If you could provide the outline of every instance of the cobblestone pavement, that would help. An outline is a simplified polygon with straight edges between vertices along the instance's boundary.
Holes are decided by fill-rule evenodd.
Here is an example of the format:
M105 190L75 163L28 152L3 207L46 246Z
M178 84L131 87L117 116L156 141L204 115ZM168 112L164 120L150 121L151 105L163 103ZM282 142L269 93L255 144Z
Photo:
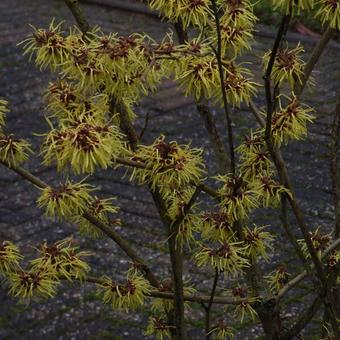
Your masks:
M32 303L28 306L19 304L7 296L4 288L0 287L0 339L144 339L143 330L146 325L148 310L128 314L111 310L97 301L94 287L63 284L57 298ZM40 138L34 135L47 131L41 94L51 78L48 73L38 71L32 63L28 63L17 43L22 40L29 31L28 24L45 28L53 17L72 23L72 18L62 1L24 0L1 0L0 5L0 95L10 101L11 112L8 116L8 130L31 141L36 151ZM317 109L317 122L311 126L307 142L294 143L284 150L284 155L291 170L292 176L310 227L320 226L331 229L334 217L330 189L328 151L329 131L332 113L335 107L335 91L340 79L336 77L340 69L339 50L336 46L328 49L318 66L315 75L317 82L316 91L306 96L306 102ZM101 195L117 195L122 217L128 226L119 228L119 232L131 241L157 273L163 277L169 275L169 260L164 251L163 244L165 237L150 196L146 189L129 183L122 170L95 173L89 181L99 186ZM47 220L35 205L38 191L6 169L0 166L0 238L9 239L19 244L23 252L29 257L33 248L43 240L53 241L74 234L74 226ZM142 128L146 110L150 111L150 123L145 139L146 144L161 133L184 142L191 140L193 146L204 146L206 159L210 160L211 150L206 133L191 100L182 98L174 89L170 90L164 87L161 93L149 100L141 107L137 127ZM157 39L171 28L168 24L143 15L84 6L90 22L100 25L106 31L117 31L123 34L144 30ZM82 247L93 251L91 265L95 274L105 273L119 278L130 263L111 240L94 241L77 236ZM280 225L277 218L272 227L278 235L273 256L275 263L285 262L294 265L293 270L299 270L287 245L282 241ZM252 62L255 70L260 63L259 56L270 47L271 41L268 37L260 36L254 46L253 52L244 59ZM28 162L27 167L49 183L55 183L55 173L52 168L44 169L35 157ZM238 110L233 113L233 120L241 134L246 127L255 126L255 121L247 110ZM253 339L253 334L259 334L260 326L248 330L246 326L239 334L238 339ZM275 220L276 212L269 210L255 218L258 222L266 223ZM211 273L202 273L196 283L203 289L211 284ZM196 318L204 314L198 305L187 316L194 326ZM293 318L299 309L294 303L287 307L285 317ZM190 330L190 339L203 339L202 333ZM222 133L223 125L220 112L216 111L215 115ZM191 277L192 268L188 260L186 264L186 276ZM256 101L260 105L264 104L261 92ZM306 47L309 51L313 44L309 41ZM262 80L257 72L258 81ZM214 166L209 170L214 173ZM272 31L268 26L267 33Z

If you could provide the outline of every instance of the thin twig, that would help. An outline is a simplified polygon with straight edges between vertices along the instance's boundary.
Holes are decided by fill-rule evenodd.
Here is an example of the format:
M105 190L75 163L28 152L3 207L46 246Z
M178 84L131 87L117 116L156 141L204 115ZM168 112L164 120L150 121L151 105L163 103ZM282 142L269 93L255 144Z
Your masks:
M206 339L209 340L211 336L210 329L210 319L211 307L212 307L216 291L217 284L219 276L219 273L217 269L215 269L215 272L213 284L210 296L210 299L207 306L203 304L206 314L205 328L206 334Z
M227 173L229 166L229 161L227 157L226 151L220 135L217 128L216 123L213 116L211 111L207 103L202 100L198 100L196 103L196 107L204 122L206 130L208 134L219 168L220 173Z
M249 106L250 110L253 114L257 121L261 127L265 127L266 123L260 110L254 102L253 100L249 100Z
M301 83L298 82L296 83L294 91L297 98L300 98L307 83L311 75L314 68L321 56L325 49L325 48L334 35L336 30L329 27L328 27L324 33L315 47L308 61L305 66L302 78Z
M146 131L148 126L150 115L149 111L145 113L147 114L146 115L143 128L142 129L139 136L139 141L141 141L142 137L143 139L144 134Z
M226 91L224 84L224 78L222 58L222 41L220 27L220 23L216 0L211 0L212 9L214 17L216 29L217 41L217 50L213 49L215 54L218 66L223 103L225 116L227 125L229 148L231 171L235 175L236 166L235 163L235 153L234 148L233 133L231 116L227 100Z
M270 57L266 70L264 77L265 85L265 89L267 105L267 116L266 120L265 139L270 141L271 137L271 131L272 117L274 110L274 101L272 97L271 86L271 75L274 65L278 50L281 44L282 38L284 36L285 32L288 28L291 17L290 15L284 15L281 22L274 44Z
M80 7L78 0L64 0L67 6L68 6L72 13L79 27L85 36L90 29L90 26L83 12Z

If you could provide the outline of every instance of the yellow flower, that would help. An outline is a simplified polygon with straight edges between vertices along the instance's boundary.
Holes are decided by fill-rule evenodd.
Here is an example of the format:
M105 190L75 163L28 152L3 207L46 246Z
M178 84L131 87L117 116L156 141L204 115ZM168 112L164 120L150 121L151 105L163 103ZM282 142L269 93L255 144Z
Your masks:
M248 181L252 182L254 180L266 175L271 172L273 166L270 160L266 145L263 138L263 134L262 130L260 130L255 132L251 131L249 136L247 135L244 140L236 150L237 150L240 156L239 170L241 177Z
M175 67L176 67L176 79L185 92L185 95L193 94L197 100L202 97L211 98L214 94L219 83L219 79L218 67L214 57L211 55L201 56L189 55L181 58Z
M29 143L23 139L17 139L12 136L14 135L4 135L0 133L0 160L6 162L11 166L15 166L19 165L28 159L28 154L32 152L31 148Z
M201 235L204 240L221 241L227 240L231 238L233 234L232 230L233 224L233 219L225 212L220 211L218 212L207 212L201 214L200 223Z
M57 167L59 171L69 166L76 174L89 173L93 173L97 167L105 169L112 164L112 160L124 150L124 144L122 141L122 135L115 125L105 124L86 119L84 122L71 121L59 129L52 129L47 135L42 147L42 153L44 157L44 164L50 164L55 158L57 162Z
M316 230L312 231L309 232L309 236L317 253L320 258L321 256L323 251L327 249L327 247L331 244L332 240L332 236L329 234L322 234L319 226ZM306 243L304 239L302 239L298 241L302 246L302 250L304 253L306 257L310 257L310 254Z
M19 262L23 257L20 253L19 249L16 245L9 241L3 241L0 245L0 274L7 274L14 271L19 268Z
M251 319L254 320L258 317L257 313L253 307L251 306L250 301L246 300L238 304L235 309L235 315L239 317L241 322L241 324L246 316L250 316Z
M238 287L237 287L232 290L232 294L234 297L238 297L243 299L243 301L238 304L237 305L234 311L234 314L239 317L241 322L243 322L244 318L249 315L253 321L254 320L256 319L257 315L256 311L252 308L251 303L256 302L257 298L248 297L248 291L247 287L244 287L240 286Z
M165 183L160 187L160 191L164 200L165 200L167 207L167 214L173 222L178 218L184 213L184 209L191 199L196 189L195 187L189 185L184 187L178 187L168 185Z
M233 327L227 325L227 323L223 320L219 320L217 325L212 327L211 331L207 334L213 335L213 339L216 340L234 340L235 338L235 334L234 336L235 330Z
M242 246L242 242L237 242L219 241L220 247L218 248L211 248L207 246L202 245L194 256L195 261L199 267L210 265L215 269L226 274L236 275L242 272L243 269L249 266L249 262L243 257L245 253L246 248Z
M109 215L118 213L119 208L113 205L112 202L116 198L100 199L96 197L92 198L89 204L88 211L98 219L107 225L113 223L120 225L120 219L110 219ZM76 223L79 229L80 233L90 237L94 239L100 238L104 236L103 232L86 219L80 216Z
M254 261L260 256L261 256L268 261L268 257L267 250L272 248L271 244L273 238L269 232L264 231L265 226L260 227L254 226L254 229L245 228L244 233L244 242L247 247L245 253L250 258Z
M90 193L93 189L90 185L81 183L71 183L69 180L65 183L55 187L56 188L49 187L43 188L40 196L37 201L38 207L46 209L46 215L49 217L56 217L60 219L64 218L72 220L76 219L86 211L90 205L92 200Z
M259 178L259 177L267 175L271 171L272 167L272 163L270 159L270 155L266 148L265 144L259 143L257 148L254 144L248 148L243 144L238 150L243 152L240 156L240 161L239 169L241 174L243 178L247 180L252 181ZM253 143L249 138L246 142Z
M147 328L145 334L147 336L155 336L155 340L159 340L172 339L171 328L175 327L173 326L172 326L167 323L166 316L159 316L161 317L155 316L157 317L150 317L148 323Z
M274 8L275 9L279 9L286 14L296 15L294 14L300 15L301 10L306 10L310 11L314 6L314 0L300 0L296 1L288 0L273 0Z
M330 27L340 30L340 2L337 0L320 0L316 3L320 6L316 14L316 17L320 18L323 25L326 23L328 23Z
M189 25L197 26L202 28L206 25L210 15L211 11L209 7L210 3L210 0L174 0L170 1L166 0L149 0L149 4L151 8L161 12L163 15L171 21L174 22L178 21L180 18L183 24L185 30Z
M57 292L57 288L59 281L55 276L54 272L45 268L44 270L40 270L32 269L28 271L20 270L16 272L10 273L8 280L10 288L9 293L10 294L15 297L19 297L20 299L43 298L50 298L55 296Z
M67 238L50 245L48 245L45 241L38 250L41 256L29 262L31 267L34 271L43 271L49 268L53 268L53 270L60 279L66 278L66 279L71 281L74 279L84 280L90 268L88 264L82 259L90 255L90 253L86 251L79 251L78 247L74 246L72 238Z
M72 50L72 54L62 65L62 69L61 76L77 81L79 86L82 90L86 90L93 86L99 86L100 83L104 81L105 77L108 72L107 65L103 62L101 57L98 55L96 47L89 46L85 42L81 42L81 38L77 38L77 43L79 43L79 46L74 46ZM70 45L74 42L69 42ZM70 39L73 39L72 35Z
M300 103L294 95L292 98L288 98L289 103L284 109L281 104L281 99L279 102L280 110L273 115L272 120L272 134L275 144L280 145L283 143L286 144L291 140L300 140L306 137L307 133L307 123L313 122L315 117L309 113L314 111L313 109L305 105L300 104Z
M218 191L221 197L220 207L222 211L226 213L234 219L232 220L237 220L246 218L251 211L258 206L258 203L255 196L255 192L251 188L249 184L246 180L239 176L234 176L227 175L223 176L218 176L217 180L223 183L223 185Z
M218 4L222 10L222 15L220 19L220 22L227 26L234 27L238 29L252 29L258 18L254 15L253 10L253 4L248 0L218 0Z
M265 277L269 285L270 289L273 293L277 293L285 284L287 284L290 275L289 274L284 266L281 266L272 272L267 276Z
M141 276L135 273L128 275L126 282L122 284L117 283L113 281L108 277L103 277L102 283L98 284L98 292L102 297L103 303L107 304L111 304L112 307L116 309L124 309L127 311L130 309L134 310L144 304L145 297L150 291L151 287L148 281Z
M242 102L244 102L248 104L250 99L256 94L256 87L258 84L252 81L248 76L252 76L251 71L247 69L231 63L224 63L224 86L226 93L228 103L234 106L239 107ZM215 96L217 101L222 104L223 102L222 97L222 93L220 87L220 81L216 84L215 92Z
M247 50L251 48L250 43L253 37L251 30L247 29L232 27L228 23L224 23L220 25L222 45L222 49L226 55L232 58L237 56L241 54L246 48ZM229 52L230 50L232 53L231 55ZM212 36L215 33L211 33ZM216 37L215 42L216 44Z
M64 80L60 80L54 83L50 83L46 92L47 105L47 109L49 113L49 117L58 118L60 125L68 125L72 122L85 122L94 121L101 124L107 122L107 114L110 110L109 103L110 100L108 94L99 94L91 95L88 93L82 91L74 86L75 85Z
M146 183L150 184L153 190L158 186L162 187L165 183L167 188L179 189L200 179L204 170L204 164L201 156L202 152L201 150L192 148L188 145L180 145L174 141L167 143L164 136L160 136L152 145L148 146L141 145L135 154L132 159L137 161L141 161L146 165L146 169L134 169L131 178L136 178L141 183Z
M270 172L268 175L264 175L254 179L254 182L252 183L253 189L262 205L265 207L274 206L272 207L277 207L281 200L281 195L285 193L289 196L291 195L288 189L271 178Z
M8 103L7 101L3 100L0 99L0 133L5 124L5 116L8 111L9 111L7 107Z
M42 69L49 67L54 70L68 58L70 53L69 49L68 49L64 38L61 31L62 22L56 25L55 25L53 20L48 29L38 29L31 25L33 32L32 36L28 38L20 43L24 45L24 54L29 54L31 59L34 53L35 55L35 61L38 66Z
M280 86L284 81L288 81L290 87L293 91L296 82L301 83L304 69L305 63L301 58L301 54L304 53L304 48L299 44L293 49L291 49L287 46L286 48L279 48L276 57L272 71L271 76L275 85L276 86ZM263 55L263 67L265 73L266 71L271 54L271 51L269 51Z

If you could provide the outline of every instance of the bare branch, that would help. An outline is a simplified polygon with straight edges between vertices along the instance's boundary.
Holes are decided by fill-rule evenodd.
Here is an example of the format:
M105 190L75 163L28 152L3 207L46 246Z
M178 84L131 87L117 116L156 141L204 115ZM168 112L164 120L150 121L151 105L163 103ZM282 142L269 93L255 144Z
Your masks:
M218 163L220 172L222 173L226 173L229 167L229 161L227 157L226 151L220 135L217 128L214 118L208 104L203 102L203 100L198 100L200 101L196 101L196 106L198 111L203 119L213 150Z
M64 0L67 6L68 6L72 13L79 27L84 35L90 30L90 25L87 20L79 4L78 0Z
M218 66L220 81L223 103L225 116L227 124L228 137L231 168L232 173L235 174L236 165L235 164L235 156L233 136L232 124L230 112L227 100L226 91L224 84L224 78L222 56L222 41L220 27L220 23L216 0L211 0L212 9L214 17L216 29L217 41L217 50L214 50Z
M334 35L336 30L329 27L328 27L315 47L308 61L305 66L304 70L304 74L303 74L301 83L297 82L294 91L297 98L300 98L314 68L321 56L325 49L325 48Z

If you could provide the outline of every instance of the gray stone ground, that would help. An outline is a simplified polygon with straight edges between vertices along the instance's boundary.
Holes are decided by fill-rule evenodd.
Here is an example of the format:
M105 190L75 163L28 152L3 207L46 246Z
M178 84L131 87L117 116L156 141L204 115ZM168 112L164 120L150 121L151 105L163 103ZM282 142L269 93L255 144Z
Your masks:
M128 313L113 311L96 299L94 287L63 284L57 297L48 301L34 302L27 306L21 305L6 295L5 288L0 286L0 339L142 339L148 315L148 308L137 313ZM52 77L48 73L37 70L33 64L28 62L17 45L29 32L29 23L39 27L46 27L53 17L72 23L72 18L62 1L24 0L1 0L0 5L0 96L10 101L11 112L8 116L8 131L29 139L38 151L39 138L32 133L41 133L47 130L41 94ZM302 206L311 229L317 226L331 230L334 218L330 187L328 149L330 122L335 106L335 91L339 83L338 76L340 68L339 48L333 47L327 50L317 68L315 75L317 85L314 92L306 96L306 102L317 109L317 122L311 126L307 142L291 144L284 152ZM161 277L169 275L169 260L162 245L165 240L165 236L148 192L143 188L129 183L122 170L95 173L89 181L98 185L103 196L116 195L121 209L120 217L128 223L118 231L131 241ZM74 226L47 220L35 205L38 191L6 169L0 166L0 239L8 239L17 243L28 257L42 240L54 241L73 234L75 230ZM184 142L191 140L194 146L204 146L206 160L211 160L211 150L206 133L201 124L200 118L190 100L184 100L173 90L159 95L148 101L139 109L140 117L137 122L138 129L143 125L146 109L150 112L150 123L144 142L148 142L161 133ZM126 34L136 31L144 31L156 38L161 37L170 28L169 24L142 15L85 6L85 10L91 22L99 25L106 31L116 31ZM119 278L128 267L129 261L111 240L93 241L76 235L82 247L94 251L90 261L94 274L105 273ZM260 223L272 222L272 229L278 235L273 256L274 264L288 263L293 272L298 272L299 268L289 246L283 239L276 212L267 210L256 215L255 219ZM271 41L268 37L260 36L254 46L253 52L244 59L252 62L255 70L260 62L259 56L270 47ZM247 127L255 126L255 122L248 110L236 110L232 115L240 136ZM26 166L33 172L48 182L55 183L55 170L43 168L37 158L32 158ZM204 313L199 306L194 306L188 315L191 339L203 339L203 334L194 328ZM194 270L188 259L186 263L186 275L203 290L211 285L212 273L202 273L196 278L191 275ZM237 339L252 339L261 332L259 325L250 329L246 326L240 329ZM297 299L293 299L285 309L284 314L288 321L293 319L301 308ZM167 112L164 108L175 102L181 102L180 106ZM215 112L222 133L223 124L220 112ZM256 101L260 105L264 105L261 92ZM307 339L311 338L314 331L312 326L307 333ZM301 288L301 295L308 293L308 289ZM298 231L292 218L292 224L298 236ZM308 43L306 47L309 51L313 44ZM214 173L214 167L210 165L210 172ZM262 81L257 70L258 81ZM219 288L226 282L221 281ZM267 32L273 29L266 27Z

